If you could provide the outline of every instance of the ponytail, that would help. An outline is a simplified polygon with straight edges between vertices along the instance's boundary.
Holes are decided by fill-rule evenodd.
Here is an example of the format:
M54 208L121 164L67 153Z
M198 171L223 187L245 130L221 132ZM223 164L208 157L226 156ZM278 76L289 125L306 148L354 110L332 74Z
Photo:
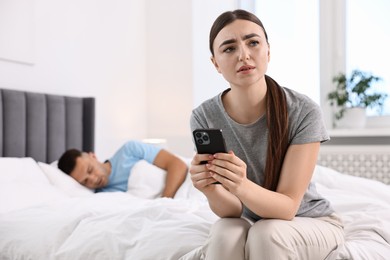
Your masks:
M265 173L263 187L272 191L276 191L280 176L282 166L288 146L288 128L289 128L287 104L285 93L282 87L278 83L268 76L266 74L267 94L266 104L267 108L266 116L267 114L268 140Z

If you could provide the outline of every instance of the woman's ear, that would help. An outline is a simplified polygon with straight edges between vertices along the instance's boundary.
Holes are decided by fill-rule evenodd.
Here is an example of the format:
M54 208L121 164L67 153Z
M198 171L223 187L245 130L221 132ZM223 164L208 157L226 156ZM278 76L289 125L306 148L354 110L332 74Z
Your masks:
M218 61L216 61L214 56L211 56L211 61L218 72L221 73L220 68L219 70L219 66L217 62Z

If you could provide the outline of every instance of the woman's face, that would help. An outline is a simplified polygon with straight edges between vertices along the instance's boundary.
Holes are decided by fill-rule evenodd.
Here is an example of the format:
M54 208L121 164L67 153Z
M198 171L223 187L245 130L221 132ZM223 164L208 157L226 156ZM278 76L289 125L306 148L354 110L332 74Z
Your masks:
M211 59L218 72L222 74L227 81L233 86L246 86L255 84L264 78L267 69L270 56L269 47L264 32L260 26L250 21L244 20L236 20L223 28L216 37L213 44L214 55Z

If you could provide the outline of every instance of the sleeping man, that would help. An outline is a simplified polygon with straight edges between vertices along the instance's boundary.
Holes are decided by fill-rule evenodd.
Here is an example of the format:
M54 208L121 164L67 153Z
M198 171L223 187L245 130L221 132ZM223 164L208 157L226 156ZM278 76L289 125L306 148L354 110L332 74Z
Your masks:
M76 149L67 150L60 158L58 162L58 168L72 177L81 184L91 189L95 189L95 192L127 191L128 184L128 180L130 176L131 170L137 162L144 160L166 171L166 177L165 186L161 195L163 197L168 197L172 198L186 178L187 170L187 165L179 158L166 150L151 144L148 144L137 141L128 141L109 159L103 163L98 160L94 153L83 152Z

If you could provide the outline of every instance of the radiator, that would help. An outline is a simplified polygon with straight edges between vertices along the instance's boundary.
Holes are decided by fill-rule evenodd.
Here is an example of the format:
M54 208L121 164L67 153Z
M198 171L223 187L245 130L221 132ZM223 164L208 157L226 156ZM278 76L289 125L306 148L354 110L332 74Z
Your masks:
M318 162L319 165L325 166L333 169L339 172L355 176L362 177L379 181L389 185L390 183L390 146L386 145L377 145L373 146L365 145L360 146L352 145L322 145L320 151Z

